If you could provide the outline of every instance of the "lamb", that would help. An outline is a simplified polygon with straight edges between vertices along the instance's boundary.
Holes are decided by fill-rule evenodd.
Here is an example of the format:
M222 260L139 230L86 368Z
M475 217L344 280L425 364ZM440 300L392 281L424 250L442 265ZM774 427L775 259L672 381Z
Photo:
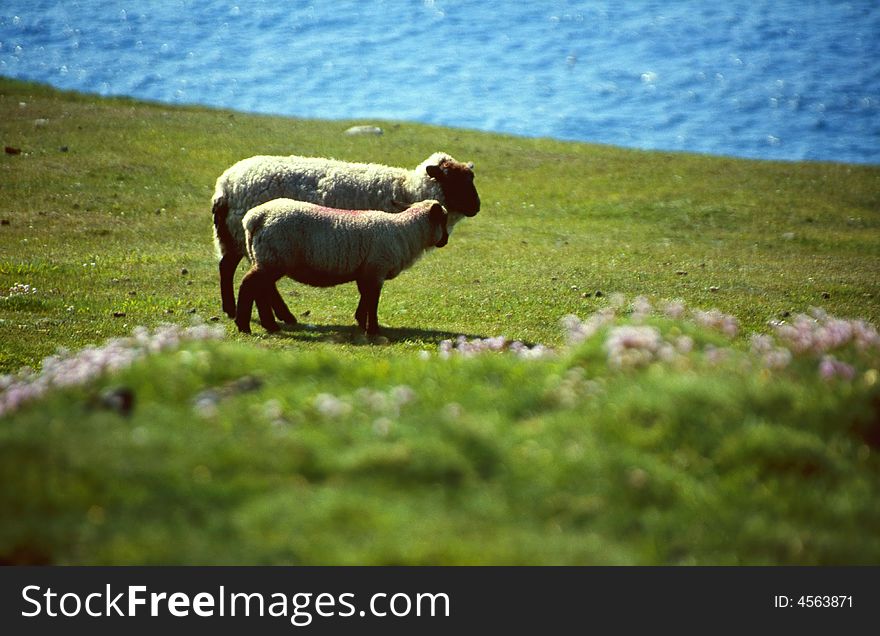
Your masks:
M278 294L275 284L284 275L311 286L324 287L355 281L361 296L354 316L360 329L370 335L379 334L377 311L379 298L384 281L392 279L409 267L426 251L447 245L449 234L449 213L435 200L422 201L397 214L380 211L361 211L333 209L305 202L281 198L259 205L248 212L242 222L246 239L246 249L252 265L240 285L236 321L239 331L249 334L252 306L256 302L261 324L269 333L280 329L273 317L274 299ZM285 322L295 323L296 319L285 306L279 318Z
M418 201L434 199L447 208L449 230L462 218L475 216L480 208L480 199L474 184L473 164L460 163L447 154L437 151L412 170L375 164L351 163L321 158L294 156L256 156L238 162L224 172L217 180L213 198L214 238L219 260L220 286L223 311L233 319L236 315L233 281L235 271L246 251L242 219L251 208L276 198L291 198L335 208L400 212ZM275 294L271 303L279 319L290 314L280 295Z

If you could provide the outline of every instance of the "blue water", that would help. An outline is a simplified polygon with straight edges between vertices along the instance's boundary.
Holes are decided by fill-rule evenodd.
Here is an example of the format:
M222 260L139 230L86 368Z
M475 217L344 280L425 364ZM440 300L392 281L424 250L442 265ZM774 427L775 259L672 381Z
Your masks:
M722 2L626 2L560 1L532 2L315 0L310 2L161 0L156 2L3 0L0 4L0 74L82 91L308 117L409 120L532 136L543 136L652 149L681 150L756 158L880 163L880 2L726 0Z

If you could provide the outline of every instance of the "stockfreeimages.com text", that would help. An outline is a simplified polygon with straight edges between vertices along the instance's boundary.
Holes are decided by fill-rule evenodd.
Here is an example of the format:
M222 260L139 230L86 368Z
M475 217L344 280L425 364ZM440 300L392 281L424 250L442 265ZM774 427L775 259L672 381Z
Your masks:
M288 618L293 626L303 627L312 623L314 617L407 617L450 617L450 597L444 593L376 593L371 595L367 604L359 609L353 593L259 593L229 592L221 585L216 593L200 592L192 595L182 592L150 592L144 585L129 585L121 591L113 590L108 583L102 591L94 591L87 594L71 592L62 593L34 585L22 587L22 597L26 607L20 615L28 618L41 616L70 618L82 615L93 617L125 617L169 615L175 617L217 617L232 616Z

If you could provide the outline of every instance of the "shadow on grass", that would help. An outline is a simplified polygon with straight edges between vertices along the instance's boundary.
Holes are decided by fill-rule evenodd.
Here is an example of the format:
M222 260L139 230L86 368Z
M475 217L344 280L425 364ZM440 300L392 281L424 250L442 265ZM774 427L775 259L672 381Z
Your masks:
M355 325L314 325L300 322L293 326L286 326L280 331L270 335L274 338L280 338L308 342L333 342L342 344L363 345L377 344L376 337L364 337ZM381 334L389 343L404 342L413 342L434 345L438 345L441 341L449 339L453 340L462 335L470 340L477 338L486 338L487 336L448 331L412 328L381 327ZM255 334L266 333L259 324L252 325Z

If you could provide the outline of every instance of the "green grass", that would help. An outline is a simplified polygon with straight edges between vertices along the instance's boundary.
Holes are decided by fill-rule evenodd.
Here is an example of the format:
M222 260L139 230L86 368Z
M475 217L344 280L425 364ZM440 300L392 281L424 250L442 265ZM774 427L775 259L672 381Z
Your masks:
M382 137L347 137L341 132L354 122L307 121L85 96L0 78L0 137L23 154L0 156L0 263L0 373L36 366L59 346L73 350L145 327L219 317L227 340L154 356L83 388L58 391L0 421L0 560L6 562L133 563L880 563L880 465L875 444L878 415L877 358L860 359L854 382L820 380L813 360L798 360L783 372L765 373L739 363L749 332L766 330L766 322L818 306L833 314L880 322L880 167L814 163L777 163L629 150L388 122ZM214 179L229 165L251 154L304 154L412 166L439 149L475 163L483 210L457 226L449 243L385 286L379 313L390 344L371 347L353 338L354 285L320 290L283 282L290 309L315 328L269 336L241 337L221 314L209 212ZM598 339L550 359L529 361L502 354L446 360L418 355L455 334L507 337L561 347L560 316L601 310L612 293L674 300L735 314L743 327L731 361L714 367L697 355L685 365L654 364L631 372L609 370ZM387 394L397 385L411 386L415 399L392 413L364 405L363 386ZM102 389L129 386L137 400L129 417L99 407ZM322 416L314 404L322 392L336 396L351 410L338 418ZM199 412L197 397L213 387L223 395L214 412ZM261 380L252 392L223 389L248 374ZM15 283L30 284L38 293L5 297ZM663 323L666 334L686 327Z

